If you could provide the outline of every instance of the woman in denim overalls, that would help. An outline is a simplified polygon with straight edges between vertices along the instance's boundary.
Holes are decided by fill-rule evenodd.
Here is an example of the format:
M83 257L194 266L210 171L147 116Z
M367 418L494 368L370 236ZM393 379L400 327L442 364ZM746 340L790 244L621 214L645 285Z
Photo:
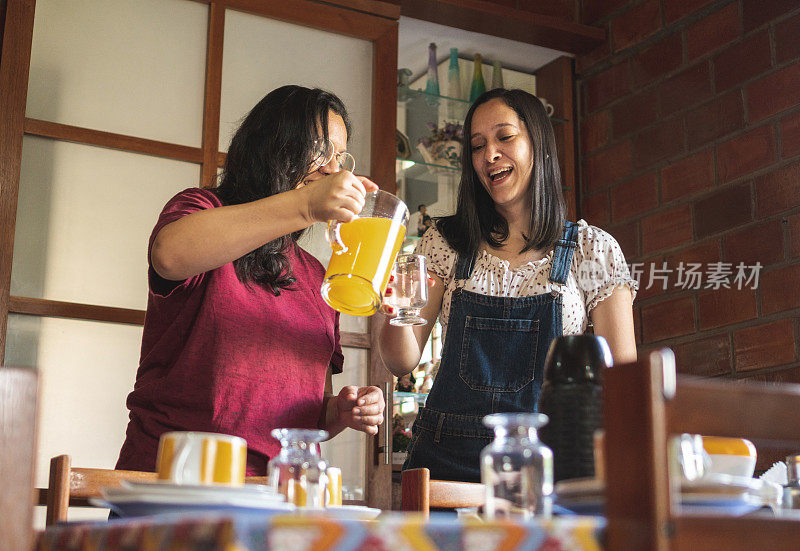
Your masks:
M437 220L436 229L457 254L448 287L433 273L429 304L422 311L429 324L415 328L384 325L379 342L384 363L398 377L415 368L433 324L442 309L444 293L449 293L449 314L440 367L426 403L417 416L404 468L428 467L435 479L480 481L478 456L494 435L482 422L482 417L493 412L537 411L539 393L544 377L544 360L551 341L562 334L563 293L573 262L579 226L566 220L553 129L540 101L524 91L495 89L479 97L469 110L465 122L465 146L462 155L462 174L456 214ZM465 289L479 255L488 254L516 266L539 261L551 254L546 292L527 296L493 296ZM594 332L605 336L618 362L636 359L630 291L622 284L593 308ZM443 260L429 257L429 263Z

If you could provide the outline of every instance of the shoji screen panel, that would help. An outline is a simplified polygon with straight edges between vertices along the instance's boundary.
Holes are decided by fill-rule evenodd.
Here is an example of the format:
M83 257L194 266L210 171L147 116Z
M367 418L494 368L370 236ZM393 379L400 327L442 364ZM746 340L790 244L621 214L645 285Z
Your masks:
M6 361L10 365L36 366L40 372L40 382L36 482L37 487L47 487L50 457L64 453L70 453L74 465L113 468L124 438L128 413L124 402L135 381L142 330L140 326L111 323L10 314L8 324ZM94 509L70 509L70 520L106 518L107 511ZM44 508L36 508L35 524L38 529L44 527Z
M186 0L37 0L36 5L26 117L164 142L199 147L201 143L208 17L209 6Z
M24 138L12 274L11 295L15 296L144 310L147 298L147 240L163 204L178 191L196 185L199 179L199 165L144 155L30 136Z
M293 84L330 90L343 100L351 117L353 131L350 137L348 149L356 158L356 172L366 174L370 172L373 43L369 40L320 30L251 13L228 9L225 14L225 21L220 110L220 149L226 152L232 136L243 117L266 93L280 86ZM323 452L331 464L342 467L345 486L365 488L365 435L349 430L323 445ZM345 348L345 372L333 378L334 392L347 385L367 385L370 354L364 350ZM323 238L324 227L317 225L310 230L301 244L327 266L331 251ZM341 330L364 334L368 327L363 319L342 316Z
M26 133L22 148L10 289L12 313L7 322L5 363L39 367L42 387L36 483L45 484L50 456L68 452L78 466L114 467L128 422L125 398L133 387L139 356L142 314L147 300L147 240L162 207L179 190L198 185L200 177L209 5L186 0L36 0L26 111Z

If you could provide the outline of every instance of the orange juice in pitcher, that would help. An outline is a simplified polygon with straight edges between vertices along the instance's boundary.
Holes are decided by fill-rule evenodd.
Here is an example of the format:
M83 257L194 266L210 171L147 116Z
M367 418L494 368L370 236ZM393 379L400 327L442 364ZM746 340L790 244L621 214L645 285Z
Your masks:
M395 196L382 191L367 194L366 204L359 217L348 223L330 222L327 233L333 252L321 289L322 296L330 306L342 313L359 316L370 316L378 310L394 263L405 236L405 226L409 216L407 206Z

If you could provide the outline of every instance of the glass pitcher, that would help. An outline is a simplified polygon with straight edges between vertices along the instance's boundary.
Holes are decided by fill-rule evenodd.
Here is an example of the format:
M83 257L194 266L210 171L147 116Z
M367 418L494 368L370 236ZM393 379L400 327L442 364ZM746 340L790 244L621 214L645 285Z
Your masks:
M515 514L525 517L550 517L552 509L553 473L553 455L550 449L538 440L537 430L548 422L547 415L535 413L496 413L484 417L483 423L494 430L496 438L480 453L481 478L486 491L485 510L487 518Z
M320 508L325 506L325 495L327 484L327 465L321 456L318 443L328 437L327 431L322 430L281 428L272 430L271 435L280 441L282 448L278 455L271 459L268 464L268 474L270 486L285 496L288 502L300 507Z
M406 225L409 219L409 212L404 202L392 194L380 190L367 194L364 208L357 218L347 224L332 220L328 225L326 238L330 244L333 252L321 289L322 298L332 307L342 313L358 316L368 316L374 314L380 306L392 267L405 237Z

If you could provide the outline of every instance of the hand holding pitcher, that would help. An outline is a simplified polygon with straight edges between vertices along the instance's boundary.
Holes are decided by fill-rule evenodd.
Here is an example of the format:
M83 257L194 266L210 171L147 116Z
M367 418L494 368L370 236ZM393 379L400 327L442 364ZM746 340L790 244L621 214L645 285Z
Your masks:
M405 204L394 195L380 190L366 194L364 206L359 215L349 222L343 223L333 220L329 223L326 235L333 252L321 289L322 296L329 305L340 312L358 316L368 316L374 314L380 306L383 293L387 285L391 269L405 236L405 226L409 217L409 212Z

